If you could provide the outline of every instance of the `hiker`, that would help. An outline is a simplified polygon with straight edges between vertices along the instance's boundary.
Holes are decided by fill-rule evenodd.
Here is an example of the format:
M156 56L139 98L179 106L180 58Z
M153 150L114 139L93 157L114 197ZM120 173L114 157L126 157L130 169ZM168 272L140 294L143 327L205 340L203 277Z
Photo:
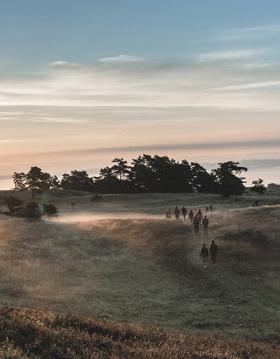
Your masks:
M202 260L204 270L205 269L207 268L207 259L209 255L208 249L207 248L204 242L203 245L201 249L200 256Z
M202 221L203 226L204 230L204 233L207 233L208 232L209 218L208 220L207 216L204 216L203 220Z
M241 359L250 359L249 356L249 354L245 351L243 351L242 354Z
M218 247L213 239L212 242L210 246L210 254L211 260L214 265L216 264L217 253L218 251Z
M198 214L196 215L200 223L202 222L203 215L202 214L201 209L198 209L200 210L196 213Z
M199 231L199 226L200 222L197 216L197 215L193 218L193 222L195 233L198 233Z
M209 211L209 207L207 205L205 209L206 211L207 213Z
M189 218L191 223L193 223L194 215L193 211L191 210L189 213Z
M73 208L75 207L75 203L74 200L71 204Z
M187 209L183 206L181 212L182 212L184 223L186 221L187 211Z
M166 213L166 219L171 219L171 213L170 208Z
M211 205L210 204L209 209L212 213L213 209L213 206Z
M177 205L174 211L175 219L178 220L179 220L180 212L178 207Z

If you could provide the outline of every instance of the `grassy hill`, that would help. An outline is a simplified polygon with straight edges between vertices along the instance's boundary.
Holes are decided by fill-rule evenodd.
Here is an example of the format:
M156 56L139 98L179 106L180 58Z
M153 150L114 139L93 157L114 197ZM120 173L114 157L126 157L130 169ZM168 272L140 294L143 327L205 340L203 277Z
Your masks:
M106 196L102 202L90 202L90 195L83 195L67 197L63 194L58 197L51 194L51 199L59 208L60 216L53 219L44 218L39 221L32 221L0 215L0 303L9 306L20 306L39 309L47 308L58 313L71 313L78 316L93 316L99 320L118 320L161 327L167 330L177 330L199 335L222 336L230 339L264 341L274 344L280 343L280 264L279 260L280 246L279 238L280 226L280 199L276 196L261 196L262 207L249 207L256 197L251 196L229 199L211 195L193 195L170 194ZM210 215L210 226L208 235L203 233L195 234L189 223L169 221L164 218L164 213L167 208L173 209L176 203L196 210L212 203L215 209ZM198 257L202 242L209 244L214 238L219 246L218 262L216 266L209 265L205 272ZM74 198L76 206L71 205Z
M110 321L101 321L86 317L80 317L69 315L59 315L49 311L44 311L6 307L1 306L0 311L0 359L7 359L89 359L123 359L127 358L142 359L169 359L173 358L180 359L240 359L242 351L246 350L252 359L278 359L280 347L272 344L225 340L217 337L203 336L196 336L180 332L167 332L154 328L149 328L144 326Z

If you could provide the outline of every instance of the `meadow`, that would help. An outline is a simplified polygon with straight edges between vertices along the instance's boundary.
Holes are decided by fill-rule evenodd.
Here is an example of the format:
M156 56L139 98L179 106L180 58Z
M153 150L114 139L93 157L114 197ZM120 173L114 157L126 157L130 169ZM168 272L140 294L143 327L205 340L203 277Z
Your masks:
M61 214L57 217L33 221L0 215L0 244L1 248L0 267L1 274L0 289L0 304L7 306L17 306L41 309L47 308L55 313L94 317L98 320L115 320L136 323L140 327L150 325L167 330L177 330L183 335L210 335L229 340L244 340L264 342L279 346L280 338L280 265L279 261L280 247L279 233L280 227L280 197L276 195L259 196L261 207L251 207L256 198L251 195L225 199L216 195L178 194L106 195L102 201L90 202L91 195L72 193L50 193L39 198L41 202L49 201L56 204ZM209 233L195 234L188 221L184 223L165 219L164 213L169 207L172 211L175 205L184 205L189 209L203 209L208 205L215 207L213 213L209 213L210 222ZM214 238L219 247L217 266L209 264L206 271L202 267L199 254L202 243L210 244ZM235 356L224 356L201 356L201 358L235 358Z

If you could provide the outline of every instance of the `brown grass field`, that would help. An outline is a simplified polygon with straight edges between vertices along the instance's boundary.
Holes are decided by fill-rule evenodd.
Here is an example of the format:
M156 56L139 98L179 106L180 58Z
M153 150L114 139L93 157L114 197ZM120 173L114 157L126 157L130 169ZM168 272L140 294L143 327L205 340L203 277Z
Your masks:
M74 359L78 358L87 359L123 359L127 358L142 359L169 359L173 358L182 359L240 359L242 351L246 350L250 357L256 359L279 359L279 346L271 344L231 340L223 340L217 337L202 335L193 335L180 332L165 332L159 329L140 325L96 320L86 317L77 317L70 315L59 315L49 311L13 308L9 307L0 307L1 320L0 325L0 358L5 359L33 359L37 358L50 359Z
M88 195L50 195L38 198L42 202L51 201L58 206L61 215L57 218L32 221L0 215L0 293L2 334L1 338L2 352L11 352L8 357L1 354L3 358L216 358L240 358L241 348L247 348L253 358L278 359L280 338L280 243L279 239L280 223L280 197L268 195L261 197L261 207L249 207L255 197L250 196L234 199L225 199L211 195L136 195L106 196L102 202L92 203ZM196 210L212 203L215 209L210 215L209 234L195 234L189 223L171 221L164 218L164 213L167 208L173 209L176 203ZM207 270L202 269L199 253L202 242L209 244L214 238L219 246L218 262L216 266L209 264ZM74 200L76 204L73 209L70 203Z

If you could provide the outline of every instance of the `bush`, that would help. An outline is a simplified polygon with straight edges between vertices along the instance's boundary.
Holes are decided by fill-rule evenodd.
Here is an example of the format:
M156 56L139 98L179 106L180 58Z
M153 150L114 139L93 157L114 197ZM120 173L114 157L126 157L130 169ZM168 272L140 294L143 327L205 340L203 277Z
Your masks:
M11 196L6 197L4 200L6 206L7 206L10 213L11 214L15 214L15 212L17 212L22 209L23 200L19 199L18 197L14 196L11 195Z
M34 201L28 203L27 204L22 213L22 216L25 217L30 218L37 219L41 218L42 214L38 203Z
M44 204L43 207L43 213L49 216L54 216L58 215L59 212L57 208L54 204Z
M96 195L92 196L90 200L91 202L102 201L103 199L104 198L100 195Z

